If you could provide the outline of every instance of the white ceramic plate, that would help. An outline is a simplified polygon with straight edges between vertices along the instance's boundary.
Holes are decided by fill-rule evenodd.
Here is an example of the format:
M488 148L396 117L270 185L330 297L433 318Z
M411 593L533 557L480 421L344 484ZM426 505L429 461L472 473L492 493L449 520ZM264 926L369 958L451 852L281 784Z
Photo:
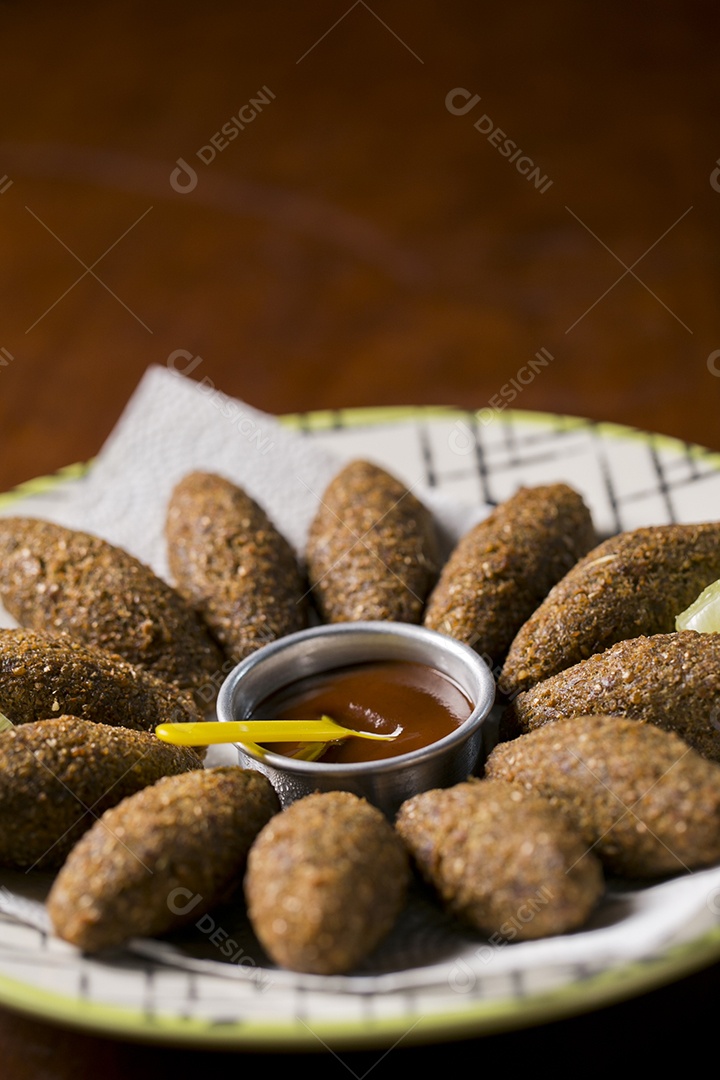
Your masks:
M0 1003L36 1016L116 1036L206 1046L266 1049L389 1046L399 1041L437 1041L515 1028L588 1010L671 981L720 957L720 868L646 888L614 887L585 931L549 941L491 943L456 926L419 889L395 933L372 960L351 977L319 978L278 971L266 962L239 910L216 911L182 934L164 941L136 942L132 950L103 959L84 957L46 932L39 908L48 878L0 871ZM674 440L621 427L567 417L507 411L491 416L440 409L355 410L287 418L287 424L346 456L372 456L400 476L424 476L426 485L470 507L500 502L520 486L565 480L583 493L601 533L666 522L708 520L720 505L720 455ZM4 510L15 500L79 482L86 469L73 466L61 475L32 482L1 499Z

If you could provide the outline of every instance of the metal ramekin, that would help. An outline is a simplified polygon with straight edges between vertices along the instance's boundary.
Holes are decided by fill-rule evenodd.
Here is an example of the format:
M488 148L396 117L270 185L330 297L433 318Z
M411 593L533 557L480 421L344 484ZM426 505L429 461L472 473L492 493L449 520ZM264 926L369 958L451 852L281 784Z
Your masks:
M230 672L219 691L216 714L221 721L249 719L258 704L271 693L302 678L355 663L378 660L405 660L428 664L455 681L474 705L471 715L450 734L425 748L378 761L345 764L302 761L236 744L241 766L263 772L271 781L283 806L316 791L345 790L364 797L391 818L405 799L429 788L450 786L467 778L476 766L483 744L482 726L493 705L495 694L494 677L484 661L469 647L435 631L409 624L386 622L352 622L314 627L283 637L253 653Z

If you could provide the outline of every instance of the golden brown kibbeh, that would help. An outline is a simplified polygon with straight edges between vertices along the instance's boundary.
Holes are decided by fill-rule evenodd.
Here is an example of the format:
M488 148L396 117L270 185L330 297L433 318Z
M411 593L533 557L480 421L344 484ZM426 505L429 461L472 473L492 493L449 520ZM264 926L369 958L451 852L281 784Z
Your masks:
M341 470L322 495L319 509L310 527L306 548L308 575L315 603L322 618L330 623L361 620L385 620L419 623L428 594L435 582L439 571L439 547L433 515L401 482L380 467L365 461L353 461Z
M646 527L614 536L594 548L565 575L521 628L512 643L499 680L500 690L510 696L624 639L674 631L676 618L708 584L720 577L720 522Z
M587 716L561 720L495 747L485 765L487 778L509 782L549 799L580 832L610 873L624 877L649 879L678 874L720 862L720 766L703 758L676 735L649 724L608 716Z
M167 777L129 797L105 813L74 848L56 878L47 900L48 913L56 934L88 953L118 947L132 937L162 934L186 924L226 899L241 882L248 851L257 833L280 807L272 785L262 774L235 766L223 766L181 776Z
M404 905L410 876L408 857L395 831L380 811L356 795L340 790L307 795L286 808L261 831L249 854L244 886L249 916L258 938L270 957L282 967L301 972L329 975L352 971L379 944L393 926Z
M501 738L507 739L568 717L592 714L606 714L649 723L673 732L707 758L720 762L720 635L682 631L623 641L545 680L516 697L503 712L500 728Z
M202 761L192 749L165 744L148 732L108 726L68 716L27 723L0 733L0 818L4 823L0 836L0 865L17 868L53 869L60 866L73 846L105 810L164 776L202 769Z
M446 789L433 789L412 797L401 806L395 825L423 878L434 888L444 908L467 924L486 934L498 934L507 939L527 940L565 933L583 925L604 893L604 880L601 865L577 831L546 799L498 780L471 780Z
M520 489L462 537L450 556L428 601L423 624L476 648L477 652L494 662L502 661L515 635L559 579L598 542L589 510L580 495L565 483L548 485Z
M83 645L64 634L51 634L18 629L2 629L0 633L0 710L16 725L66 714L97 723L149 731L164 722L200 722L204 717L190 695L137 668L121 658L96 647Z
M169 568L177 590L200 615L233 661L237 663L259 647L287 634L303 629L307 624L306 587L293 550L262 509L245 491L224 478L210 473L194 472L184 477L174 488L167 508L166 533Z
M194 691L215 675L222 665L222 653L197 615L177 593L148 567L125 551L98 537L49 522L30 518L0 518L0 597L8 612L25 628L42 631L65 632L78 641L106 649L167 682Z

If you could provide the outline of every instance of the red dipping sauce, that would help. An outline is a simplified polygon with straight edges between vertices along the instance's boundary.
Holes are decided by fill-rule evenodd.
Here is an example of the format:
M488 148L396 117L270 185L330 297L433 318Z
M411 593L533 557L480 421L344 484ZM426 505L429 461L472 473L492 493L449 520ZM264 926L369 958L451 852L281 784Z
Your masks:
M399 727L402 732L392 741L379 741L348 737L342 741L330 744L317 760L330 763L349 763L378 760L393 757L426 747L451 733L470 716L474 706L454 681L439 671L421 663L409 661L371 661L321 673L297 681L268 696L257 705L253 715L258 718L279 719L319 719L325 714L341 725L355 730L390 734ZM264 745L273 752L291 757L303 743L275 743Z

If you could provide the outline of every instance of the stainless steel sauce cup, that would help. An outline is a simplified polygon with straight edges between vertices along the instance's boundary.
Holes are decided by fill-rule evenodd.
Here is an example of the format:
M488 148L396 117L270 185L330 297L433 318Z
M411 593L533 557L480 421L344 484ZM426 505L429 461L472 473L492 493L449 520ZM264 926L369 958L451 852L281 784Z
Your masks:
M483 746L483 724L492 709L496 685L488 666L472 649L440 633L414 625L388 622L350 622L314 627L286 636L260 649L236 666L224 681L217 699L217 716L222 721L249 719L266 696L303 678L357 663L382 660L406 660L431 666L454 681L474 705L471 713L453 732L426 747L383 760L344 764L297 760L260 748L237 746L241 766L263 772L272 783L283 806L315 791L346 790L365 798L392 818L403 801L422 790L448 786L466 779L478 763Z

